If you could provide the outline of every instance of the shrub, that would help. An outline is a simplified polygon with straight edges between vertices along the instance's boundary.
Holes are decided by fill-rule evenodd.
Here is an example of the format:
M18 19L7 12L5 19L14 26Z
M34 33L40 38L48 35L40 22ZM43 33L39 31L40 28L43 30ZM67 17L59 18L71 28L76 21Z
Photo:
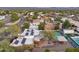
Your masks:
M50 52L50 50L49 49L45 49L45 52Z
M4 23L1 19L0 22L0 28L4 26Z
M68 48L64 51L69 52L79 52L79 48Z
M44 25L44 23L40 23L38 26L39 30L44 30L45 23Z
M17 14L16 13L12 13L11 16L11 21L13 22L18 20L19 18Z

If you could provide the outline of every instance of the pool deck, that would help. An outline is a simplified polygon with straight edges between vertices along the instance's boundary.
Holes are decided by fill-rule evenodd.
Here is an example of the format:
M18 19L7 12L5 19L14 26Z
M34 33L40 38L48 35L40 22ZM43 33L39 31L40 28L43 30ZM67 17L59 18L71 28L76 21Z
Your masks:
M55 39L57 39L59 41L66 41L67 43L67 39L65 37L60 34L60 32L55 32Z
M63 52L67 49L65 48L73 48L73 46L68 42L67 42L64 44L57 43L53 46L47 47L35 48L34 47L33 52L44 52L46 48L47 49L48 49L52 52Z

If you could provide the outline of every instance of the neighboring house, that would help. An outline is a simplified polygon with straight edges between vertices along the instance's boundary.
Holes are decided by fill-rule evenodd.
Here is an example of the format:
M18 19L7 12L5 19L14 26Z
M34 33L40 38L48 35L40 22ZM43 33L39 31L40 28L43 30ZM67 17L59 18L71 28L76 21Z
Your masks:
M33 16L34 14L34 12L30 12L30 15Z
M52 17L51 16L51 20L54 22L55 19Z
M40 22L39 20L33 20L32 24L31 22L30 25L29 29L38 29L38 24L39 26Z
M64 23L65 21L65 20L69 19L66 17L62 17L61 21L62 20Z
M70 29L63 29L63 33L66 34L74 34L76 32L74 30Z
M64 22L67 20L69 21L73 19L72 18L64 17L63 16L61 20Z
M78 27L79 27L79 22L71 19L70 20L69 22L73 24Z
M33 20L32 24L35 25L39 25L40 24L40 20L36 19L34 20Z
M63 25L63 23L60 23L59 26L60 29L62 29Z
M77 28L76 29L79 33L79 28Z
M44 16L46 14L40 14L40 16Z
M40 22L44 22L44 19L42 18L41 17Z
M68 15L69 18L71 18L75 16L76 15Z
M4 19L5 23L9 23L11 20L11 16L10 18L11 15L6 14L5 17L5 21Z
M4 20L5 19L5 15L1 16L0 14L0 20Z
M42 19L41 18L40 14L39 16L37 16L38 19Z

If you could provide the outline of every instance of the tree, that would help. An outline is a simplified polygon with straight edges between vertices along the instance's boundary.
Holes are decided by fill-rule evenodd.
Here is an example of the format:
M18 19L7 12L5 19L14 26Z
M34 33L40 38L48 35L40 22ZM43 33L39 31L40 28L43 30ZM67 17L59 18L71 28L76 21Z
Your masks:
M69 21L67 20L65 20L64 24L63 22L63 27L66 29L70 27L71 25Z
M0 28L4 26L4 23L1 19L0 22Z
M53 31L44 31L43 34L44 32L44 37L46 37L50 40L54 39L52 40L56 39L53 37L55 36Z
M4 10L2 11L0 11L0 15L5 15L6 14Z
M54 20L60 22L60 23L64 22L61 20L61 17L58 17Z
M15 51L19 52L23 52L27 50L31 52L33 48L33 45L25 45L21 46L17 47L16 46Z
M44 30L45 23L43 23L41 22L38 26L39 30Z
M9 27L8 30L11 34L13 36L17 36L20 31L21 31L19 26L17 25L13 25Z
M45 52L50 52L50 50L49 49L45 49Z
M9 40L5 39L2 41L1 40L0 47L0 52L14 52L15 50L15 48L14 48L8 45L10 45L10 44Z
M28 22L25 22L23 25L24 30L25 28L28 29L30 25Z
M12 13L11 16L11 21L13 21L13 22L18 20L19 18L17 14L16 13Z
M37 19L37 15L33 15L35 16L32 16L32 19Z
M9 14L9 10L7 10L3 11L7 14Z
M55 26L55 30L58 30L59 28L60 23L57 23Z
M79 52L79 48L68 48L64 51L69 52Z

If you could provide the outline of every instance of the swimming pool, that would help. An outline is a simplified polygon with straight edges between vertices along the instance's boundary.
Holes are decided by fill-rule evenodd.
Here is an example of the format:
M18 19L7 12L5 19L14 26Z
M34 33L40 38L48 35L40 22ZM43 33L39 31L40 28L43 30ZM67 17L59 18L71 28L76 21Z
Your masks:
M57 39L57 36L61 36L62 35L58 32L54 32L54 37L53 35L54 39Z
M74 48L79 48L79 36L75 36L65 35L65 36L67 39L71 44Z
M59 33L61 32L55 32L55 35L58 36L63 36Z
M55 32L55 39L57 39L59 41L66 41L67 43L67 39L59 32Z
M71 37L74 42L79 46L79 36L75 36L77 37Z

